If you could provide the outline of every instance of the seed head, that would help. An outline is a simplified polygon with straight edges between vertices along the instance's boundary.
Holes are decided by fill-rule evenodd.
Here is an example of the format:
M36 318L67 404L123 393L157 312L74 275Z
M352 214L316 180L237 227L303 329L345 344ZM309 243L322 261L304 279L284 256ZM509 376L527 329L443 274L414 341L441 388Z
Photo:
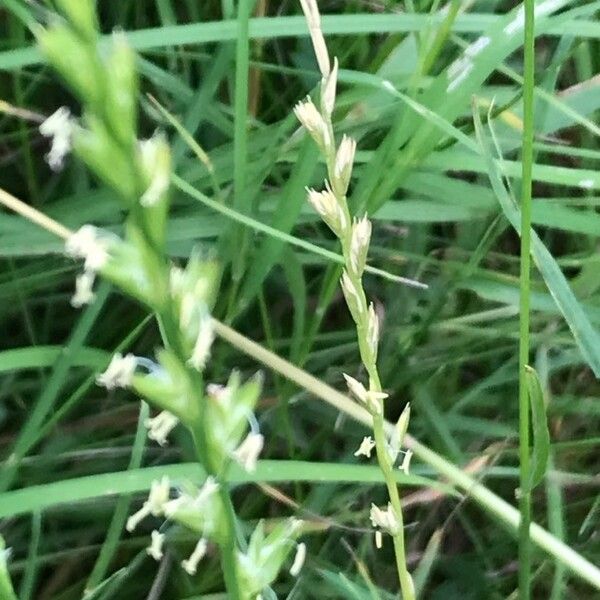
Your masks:
M328 127L323 117L309 97L307 99L298 103L294 108L294 113L303 126L304 126L320 148L325 151L330 147L332 142Z
M355 219L353 223L350 247L350 267L353 275L357 278L361 277L365 267L372 229L371 223L366 216L360 219Z
M346 194L349 184L352 172L356 148L356 141L351 137L344 135L337 151L334 166L334 175L332 179L332 183L336 193L342 196Z
M348 226L348 219L346 215L345 209L338 200L327 184L326 190L319 192L313 189L307 188L308 198L309 202L324 221L337 237L342 237Z
M330 121L335 104L338 72L338 62L337 58L334 58L334 65L332 70L327 77L323 77L321 84L321 108L322 114L326 121Z
M380 327L379 318L374 308L373 303L370 303L368 311L367 324L367 342L374 362L377 358L380 331Z

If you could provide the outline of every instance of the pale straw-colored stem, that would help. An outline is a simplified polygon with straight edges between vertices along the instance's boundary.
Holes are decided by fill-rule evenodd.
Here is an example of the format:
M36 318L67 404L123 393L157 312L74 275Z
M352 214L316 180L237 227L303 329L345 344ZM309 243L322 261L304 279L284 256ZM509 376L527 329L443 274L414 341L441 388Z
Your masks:
M71 236L73 232L69 229L61 224L2 189L0 189L0 204L2 204L11 210L23 216L28 220L36 224L44 229L65 240Z

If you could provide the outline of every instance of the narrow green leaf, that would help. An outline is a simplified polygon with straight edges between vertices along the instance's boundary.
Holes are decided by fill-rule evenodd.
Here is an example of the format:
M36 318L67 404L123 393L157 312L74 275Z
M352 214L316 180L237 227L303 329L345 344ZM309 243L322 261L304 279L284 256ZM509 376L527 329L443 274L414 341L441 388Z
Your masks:
M440 553L443 536L443 529L437 529L432 535L427 545L417 568L414 573L413 578L416 592L418 597L424 597L423 593L428 581L431 576L433 566Z
M148 491L153 480L167 475L175 484L187 480L198 483L205 479L205 473L197 462L188 464L166 465L89 476L73 479L68 479L0 494L0 518L44 509L61 504L70 504L104 496ZM232 467L229 480L233 485L257 482L311 481L318 483L355 483L382 484L383 477L378 467L335 463L318 463L303 461L283 461L263 460L258 463L256 471L251 474L236 466ZM398 471L395 475L398 482L404 486L421 486L432 487L446 494L458 496L451 486L428 478L414 475L407 476Z
M526 365L527 386L529 399L531 408L533 439L533 449L531 457L531 461L530 480L527 491L530 491L542 482L547 468L550 449L550 439L547 421L546 408L541 384L535 369Z
M600 378L600 335L593 326L580 303L575 296L556 261L536 233L532 231L531 250L534 261L545 282L548 289L569 327L582 354L596 376ZM520 218L520 211L505 185L499 165L493 158L493 153L489 141L484 133L479 113L474 110L475 127L477 138L487 165L488 173L492 187L505 216L520 236L521 231Z

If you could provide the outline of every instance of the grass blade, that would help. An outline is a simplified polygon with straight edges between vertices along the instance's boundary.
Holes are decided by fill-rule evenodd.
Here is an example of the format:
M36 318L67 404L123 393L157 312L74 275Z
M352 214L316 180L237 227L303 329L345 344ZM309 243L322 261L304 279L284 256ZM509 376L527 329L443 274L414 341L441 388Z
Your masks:
M121 533L127 518L132 498L128 495L122 495L117 502L112 519L109 525L104 542L86 584L86 590L93 590L101 583L105 576L118 545ZM147 437L145 422L149 415L149 408L145 402L141 402L136 434L132 450L128 471L138 469L141 464Z
M596 377L600 377L600 335L591 322L580 303L575 296L556 261L536 233L532 231L531 250L534 261L546 284L549 291L570 329L583 357L593 371ZM515 204L504 184L498 165L492 158L490 145L484 134L480 118L478 113L474 113L477 138L482 149L482 154L486 161L490 181L498 201L505 216L517 232L521 234L520 211Z
M543 392L539 378L535 370L531 366L526 366L527 380L527 388L531 410L531 414L533 438L533 446L531 458L531 467L527 491L531 491L542 482L547 468L550 449L550 437L547 422L546 409Z
M152 481L166 475L173 481L185 481L202 482L206 475L198 463L185 463L174 465L165 465L89 476L30 487L0 494L0 518L22 514L35 510L42 510L62 504L69 504L117 494L128 494L147 491L151 485ZM359 482L373 484L382 482L382 478L377 467L352 464L326 463L317 463L305 461L279 461L263 460L258 463L256 471L250 474L237 466L232 466L230 481L235 484L244 484L258 482L272 482L307 481L325 483ZM398 470L397 479L400 484L410 486L431 486L443 492L458 496L451 486L427 478L414 475L407 476Z

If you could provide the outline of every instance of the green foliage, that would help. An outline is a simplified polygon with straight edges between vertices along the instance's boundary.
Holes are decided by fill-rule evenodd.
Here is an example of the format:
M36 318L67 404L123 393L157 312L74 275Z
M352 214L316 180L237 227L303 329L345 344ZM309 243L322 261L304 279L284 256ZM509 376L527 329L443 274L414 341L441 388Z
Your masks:
M266 3L268 19L252 18L246 42L238 41L237 3L160 0L100 1L100 50L92 51L97 35L84 1L34 3L4 0L1 111L2 168L0 186L74 230L93 222L116 241L103 272L114 284L96 287L96 302L80 313L69 306L75 264L62 258L62 241L4 210L0 214L0 424L2 532L13 552L7 567L18 591L32 584L32 597L81 598L101 547L108 547L100 574L90 584L97 598L145 597L160 584L162 598L190 598L223 594L219 551L211 549L192 579L178 565L198 539L178 524L169 531L170 565L158 570L145 553L152 518L137 536L124 533L123 498L136 509L155 479L165 472L176 487L188 479L199 487L206 478L184 426L174 430L165 449L140 443L138 397L131 391L98 389L94 381L116 352L148 356L161 363L163 325L145 317L172 293L166 266L177 265L184 273L175 311L180 315L183 289L193 289L212 314L244 336L239 344L217 339L202 378L225 385L234 366L246 383L265 359L265 377L257 411L268 444L254 474L230 464L228 475L242 534L248 538L262 518L268 532L298 504L303 510L309 561L297 581L282 574L273 588L278 597L389 598L396 584L390 544L377 551L364 529L368 502L386 503L378 469L351 456L369 430L359 423L355 405L340 398L343 371L363 379L351 322L337 287L341 250L305 199L305 187L323 188L324 165L311 138L302 135L291 111L321 80L297 5ZM364 286L383 319L378 364L388 397L387 421L396 424L405 404L411 402L410 433L418 439L410 477L394 469L408 500L405 510L411 565L421 597L464 598L470 592L494 599L507 598L516 590L514 534L519 514L512 509L517 473L518 206L510 195L520 182L522 31L504 34L518 11L496 1L438 14L437 3L416 3L413 11L355 3L332 3L322 19L327 41L340 63L335 129L359 140L349 193L353 215L370 208L373 230ZM600 555L593 536L599 516L595 481L600 413L596 407L600 291L597 254L599 170L598 2L541 3L553 14L538 15L532 217L534 235L531 293L531 354L547 356L544 369L536 363L547 403L543 417L532 419L553 431L544 484L534 488L534 520L546 528L532 526L534 598L589 598L596 593ZM13 113L18 108L49 116L63 103L77 116L86 102L74 139L76 150L61 173L51 173L44 162L45 144L37 132L38 121ZM129 210L148 188L155 170L144 168L140 137L173 143L169 169L178 175L160 203L135 215ZM455 91L446 93L453 66L482 35L491 38ZM246 45L249 89L235 90L235 44ZM499 150L473 125L472 96L478 116L488 111ZM202 150L205 161L187 145L166 115L173 117ZM34 553L31 513L41 514L40 542ZM427 283L427 290L401 285L399 276ZM180 344L191 347L195 324L180 335ZM157 263L145 242L149 239L166 257ZM153 390L155 399L177 401L176 394ZM273 352L264 357L251 345L252 339ZM166 109L157 112L146 91ZM139 368L135 381L153 376ZM61 16L47 19L51 3ZM471 478L456 468L468 465Z

